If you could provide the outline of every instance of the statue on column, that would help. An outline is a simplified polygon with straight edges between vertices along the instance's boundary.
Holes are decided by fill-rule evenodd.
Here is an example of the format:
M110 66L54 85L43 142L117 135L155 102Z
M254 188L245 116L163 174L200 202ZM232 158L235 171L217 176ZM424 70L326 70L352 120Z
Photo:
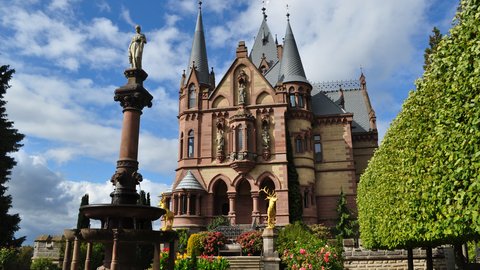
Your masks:
M174 213L171 211L166 203L166 197L163 192L161 195L161 199L159 203L159 206L160 208L165 210L166 212L164 216L164 226L162 227L162 231L168 231L172 230L174 218Z
M241 105L246 103L246 92L247 76L244 70L241 70L239 75L238 76L237 81L238 79L238 104Z
M136 29L136 33L132 38L131 42L129 46L129 63L131 64L131 68L138 69L142 69L142 59L144 43L145 45L147 42L146 37L145 35L141 33L141 27L137 24L135 28Z
M271 193L265 186L264 188L259 191L263 191L267 196L265 199L269 201L267 213L268 218L267 223L267 228L272 229L276 228L275 227L276 221L276 207L277 195L275 191L271 191Z

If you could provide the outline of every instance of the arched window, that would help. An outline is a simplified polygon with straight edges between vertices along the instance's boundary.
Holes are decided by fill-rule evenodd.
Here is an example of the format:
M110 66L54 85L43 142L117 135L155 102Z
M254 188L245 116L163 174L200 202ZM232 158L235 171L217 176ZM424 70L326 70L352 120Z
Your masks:
M315 161L317 162L321 162L323 158L322 153L322 148L321 139L320 135L314 135L314 149Z
M309 191L310 190L306 189L304 191L303 201L304 199L304 208L308 208L309 206L308 200L309 198Z
M304 106L304 98L303 94L299 94L301 95L298 95L298 106L299 108L303 108Z
M196 93L194 84L192 84L189 86L188 93L188 109L190 109L196 107Z
M237 127L236 134L236 150L238 151L242 151L243 149L243 129L242 125L240 125Z
M301 137L299 136L295 138L296 152L298 153L302 153L303 151L303 141Z
M245 134L247 145L247 151L253 151L253 142L251 134L252 134L251 128L247 125L245 129Z
M183 158L184 142L184 138L183 131L180 136L180 144L179 155L179 159L182 159Z
M289 95L290 107L295 108L296 106L296 98L294 93L292 92L294 92L294 88L292 87L289 88L289 93L290 93Z
M194 155L194 131L192 130L190 130L188 134L188 149L187 154L188 158L192 158Z

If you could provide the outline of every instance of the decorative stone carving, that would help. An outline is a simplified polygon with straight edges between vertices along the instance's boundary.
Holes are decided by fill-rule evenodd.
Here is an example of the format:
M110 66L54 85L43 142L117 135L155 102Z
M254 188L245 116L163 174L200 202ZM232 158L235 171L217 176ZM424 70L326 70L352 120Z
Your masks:
M111 184L112 182L115 186L116 184L117 183L122 183L125 178L126 174L126 172L122 170L123 171L116 171L111 178Z
M218 118L216 124L217 130L216 135L217 153L216 157L219 162L223 162L225 159L225 154L224 150L225 146L225 140L224 136L225 130L224 131L225 126L224 122L224 118Z
M246 90L247 86L248 78L244 70L241 70L237 78L238 84L238 104L241 105L245 104L246 102Z
M135 183L138 184L143 181L143 176L139 173L136 171L134 171L131 176L132 176L133 180L135 180Z
M138 69L142 69L142 59L144 43L145 45L147 42L146 37L145 35L141 33L141 28L139 25L135 25L136 33L132 38L128 51L129 51L129 63L131 64L131 68Z
M269 202L267 213L268 217L267 224L267 228L272 229L276 228L275 227L276 221L276 207L277 195L275 191L269 191L265 186L262 190L259 190L264 192L267 196L266 198Z

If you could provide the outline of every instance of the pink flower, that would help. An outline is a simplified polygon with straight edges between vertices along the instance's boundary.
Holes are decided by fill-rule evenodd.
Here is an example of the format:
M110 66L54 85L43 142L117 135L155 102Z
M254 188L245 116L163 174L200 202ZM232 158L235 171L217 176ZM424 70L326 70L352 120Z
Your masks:
M300 254L302 254L302 255L306 253L306 250L302 248L300 248L300 252L299 250Z
M324 260L327 264L329 261L330 252L326 252L324 256Z
M309 269L312 269L312 267L313 269L312 264L310 264L308 265Z
M306 268L302 267L298 270L306 270Z

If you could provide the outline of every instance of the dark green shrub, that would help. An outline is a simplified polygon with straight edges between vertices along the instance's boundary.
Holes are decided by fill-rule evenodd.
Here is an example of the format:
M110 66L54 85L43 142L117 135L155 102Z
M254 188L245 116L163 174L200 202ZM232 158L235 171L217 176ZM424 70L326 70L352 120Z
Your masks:
M328 239L332 238L332 236L331 229L328 227L322 224L315 224L311 225L308 225L309 228L312 233L316 238L321 239Z
M178 252L182 254L186 252L188 243L188 241L190 234L188 229L176 229L176 233L177 232L179 237L178 248Z
M31 265L31 270L59 270L60 268L56 265L55 265L51 259L45 258L38 258L33 261Z
M207 230L210 231L215 231L217 227L222 226L230 226L230 222L228 218L224 216L216 216L207 226Z

